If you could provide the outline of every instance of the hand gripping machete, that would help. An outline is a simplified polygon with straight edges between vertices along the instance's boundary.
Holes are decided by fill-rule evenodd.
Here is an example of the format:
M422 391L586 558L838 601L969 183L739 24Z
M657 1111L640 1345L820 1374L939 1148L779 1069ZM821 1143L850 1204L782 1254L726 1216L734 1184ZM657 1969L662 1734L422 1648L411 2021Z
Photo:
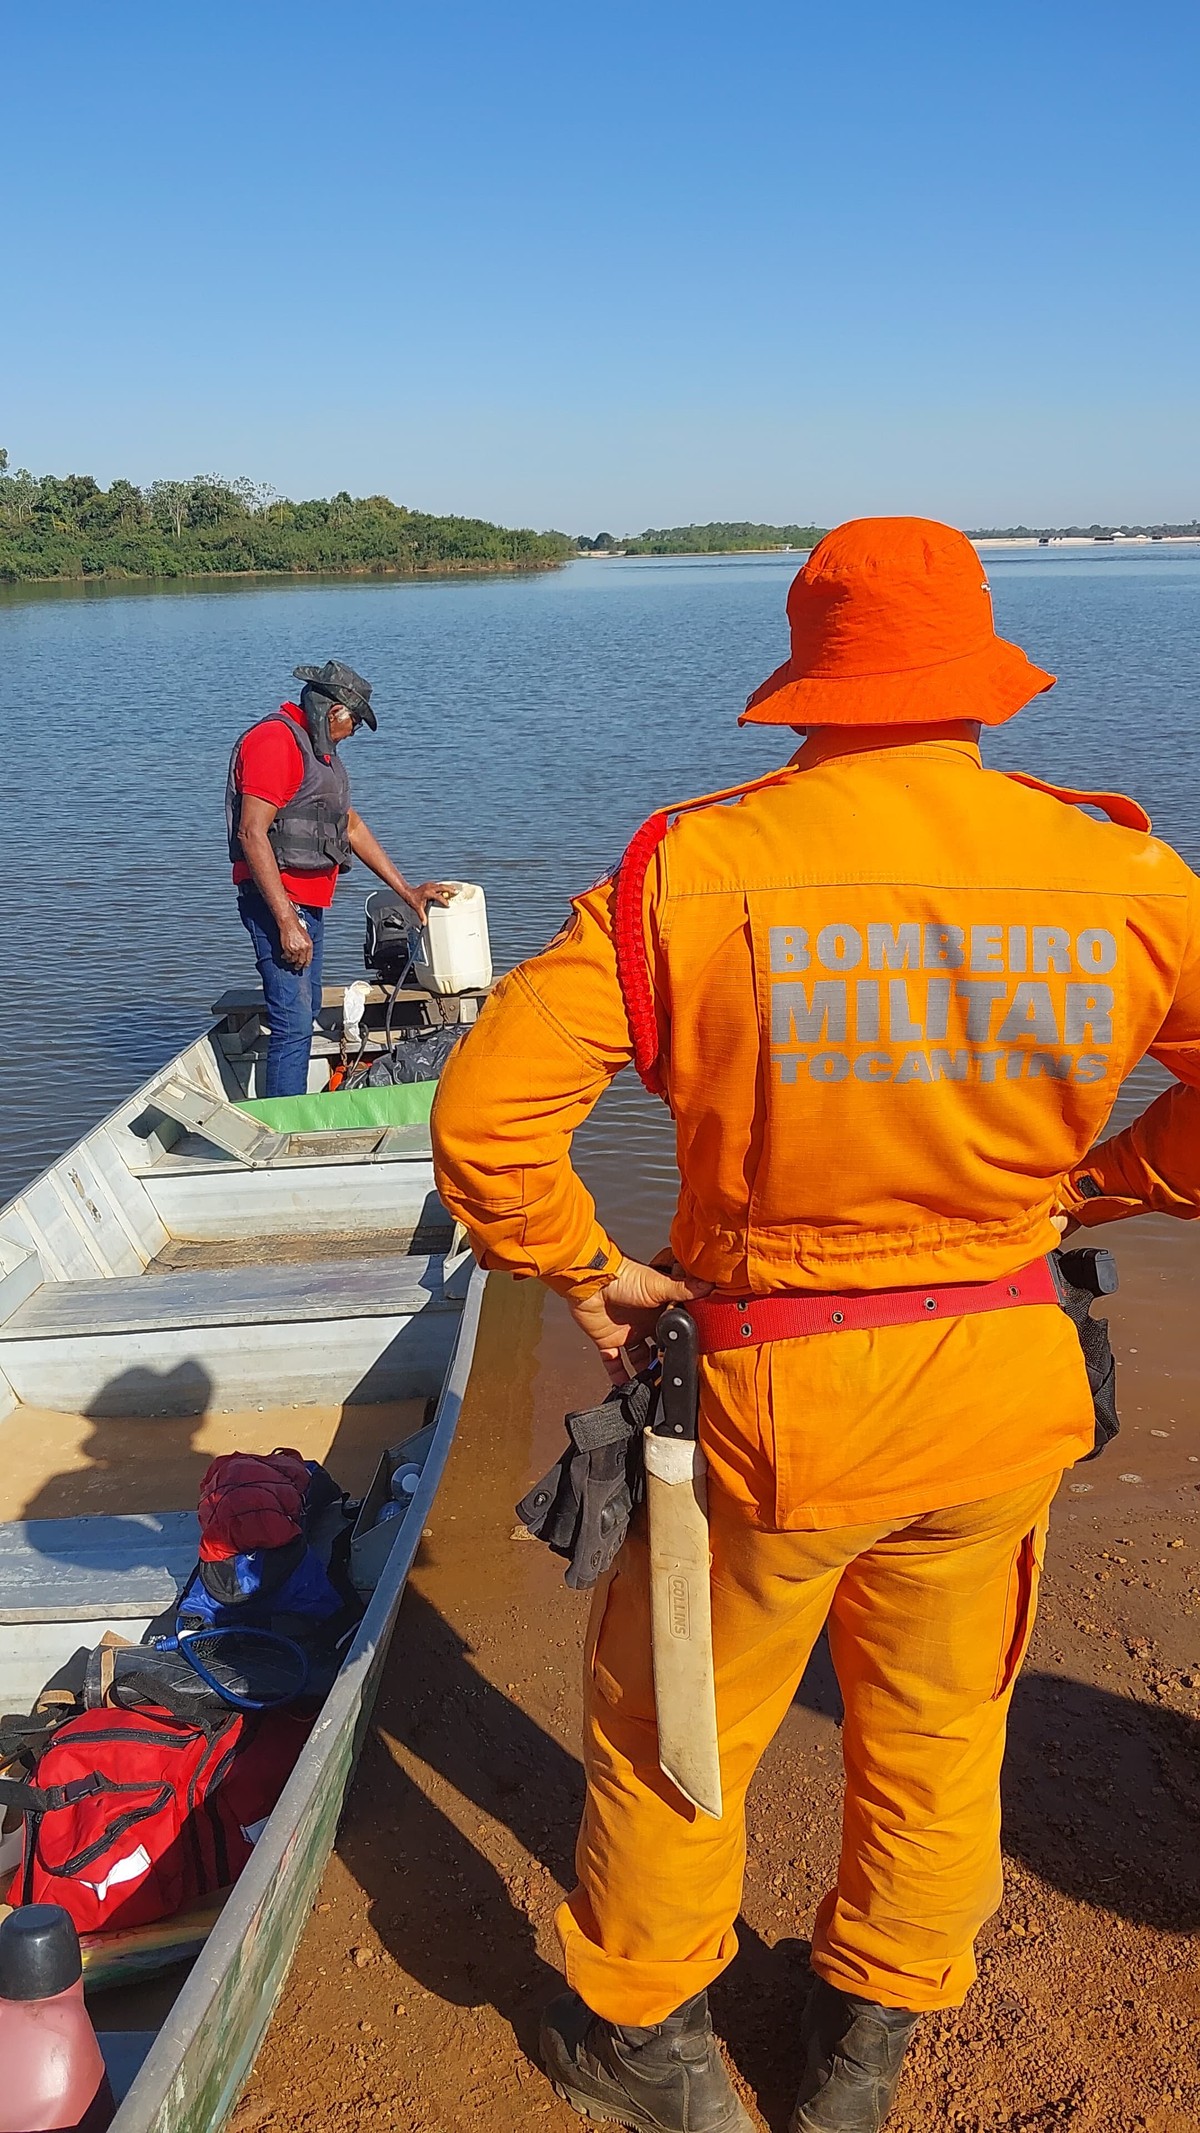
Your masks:
M715 1819L722 1816L722 1795L715 1709L705 1458L697 1440L699 1379L697 1326L685 1307L671 1306L659 1318L656 1334L662 1357L661 1393L657 1419L644 1433L645 1477L649 1543L652 1651L660 1767L690 1803Z

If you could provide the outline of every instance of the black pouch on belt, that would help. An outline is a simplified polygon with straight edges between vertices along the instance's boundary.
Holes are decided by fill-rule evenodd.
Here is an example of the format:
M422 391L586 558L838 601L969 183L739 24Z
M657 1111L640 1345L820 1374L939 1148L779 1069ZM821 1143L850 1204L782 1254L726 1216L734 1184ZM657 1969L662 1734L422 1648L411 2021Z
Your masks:
M1081 1345L1093 1399L1095 1418L1095 1441L1088 1458L1096 1458L1121 1428L1116 1404L1115 1367L1107 1321L1091 1318L1091 1305L1100 1297L1115 1293L1120 1282L1112 1253L1096 1247L1053 1251L1049 1256L1064 1310L1075 1325Z
M642 1434L653 1418L659 1398L657 1383L646 1373L611 1393L600 1406L564 1417L570 1445L552 1469L516 1506L517 1515L532 1534L569 1561L564 1581L574 1589L590 1589L611 1565L625 1539L632 1513L643 1494Z

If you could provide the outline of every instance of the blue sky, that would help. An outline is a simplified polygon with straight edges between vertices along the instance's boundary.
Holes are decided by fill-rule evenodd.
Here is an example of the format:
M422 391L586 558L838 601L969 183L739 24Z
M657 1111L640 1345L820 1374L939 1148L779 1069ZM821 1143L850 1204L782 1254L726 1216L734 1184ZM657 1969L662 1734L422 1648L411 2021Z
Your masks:
M3 9L5 211L0 436L16 464L109 477L244 471L294 494L382 491L417 506L590 531L728 517L825 522L867 511L916 510L961 522L1133 520L1200 515L1200 10L1189 0L1141 8L1057 0L990 6L648 0L412 6L408 0L189 0L17 7Z

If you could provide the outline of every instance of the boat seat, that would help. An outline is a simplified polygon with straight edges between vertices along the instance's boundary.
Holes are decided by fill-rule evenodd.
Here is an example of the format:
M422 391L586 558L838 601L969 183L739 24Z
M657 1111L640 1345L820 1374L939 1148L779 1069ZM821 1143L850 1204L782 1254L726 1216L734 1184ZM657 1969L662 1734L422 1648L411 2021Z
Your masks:
M0 1624L141 1621L154 1617L171 1604L195 1565L200 1544L196 1512L169 1512L21 1521L0 1525Z
M231 1102L198 1085L179 1072L163 1078L147 1101L147 1111L161 1113L192 1132L198 1133L222 1151L252 1166L272 1164L285 1150L285 1138Z
M431 1161L430 1127L424 1122L405 1126L287 1135L284 1139L284 1152L269 1164L259 1164L252 1170L199 1133L184 1132L168 1149L156 1149L148 1161L129 1164L133 1177L162 1179L176 1173L219 1174L238 1179L275 1174L283 1170L321 1169L350 1164L365 1166L396 1161Z
M458 1312L460 1303L443 1296L444 1254L409 1254L384 1258L343 1258L260 1266L250 1265L59 1283L44 1282L4 1323L0 1337L4 1344L34 1340L160 1332L210 1326L245 1326L250 1339L256 1325L414 1315L432 1308Z
M215 1018L236 1014L265 1014L265 996L261 986L240 985L225 989L212 1003L210 1011ZM341 1009L345 988L341 983L324 983L322 989L322 1010ZM372 1005L386 1002L390 988L372 984L367 988L367 1002Z

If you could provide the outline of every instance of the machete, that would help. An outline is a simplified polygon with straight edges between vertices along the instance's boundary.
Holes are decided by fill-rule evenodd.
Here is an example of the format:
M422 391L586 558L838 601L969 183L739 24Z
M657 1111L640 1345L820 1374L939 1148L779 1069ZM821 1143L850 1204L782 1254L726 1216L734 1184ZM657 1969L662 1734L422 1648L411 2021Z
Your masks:
M722 1798L714 1686L705 1459L697 1439L699 1379L697 1327L685 1308L672 1305L659 1318L656 1335L662 1358L661 1393L657 1417L644 1436L650 1567L652 1653L660 1767L693 1806L716 1819L722 1816Z

